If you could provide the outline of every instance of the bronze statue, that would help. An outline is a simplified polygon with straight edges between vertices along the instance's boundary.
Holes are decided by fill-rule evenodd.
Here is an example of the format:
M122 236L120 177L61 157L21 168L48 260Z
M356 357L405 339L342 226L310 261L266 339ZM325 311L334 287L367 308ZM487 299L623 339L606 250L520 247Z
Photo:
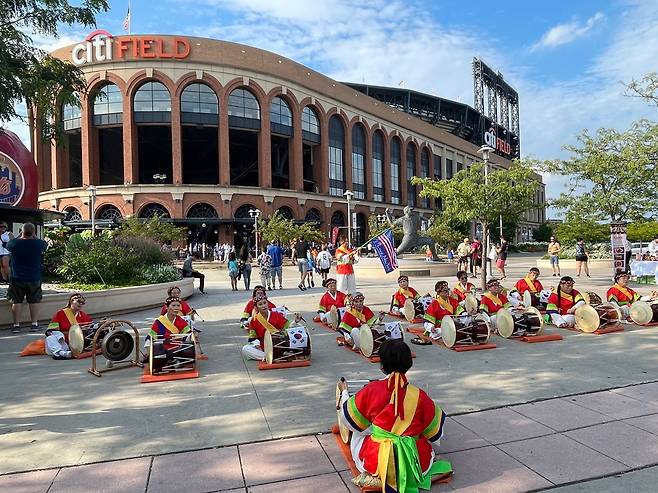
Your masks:
M402 241L395 251L398 255L402 253L410 251L415 248L422 246L429 246L434 261L439 261L435 249L435 242L430 238L419 234L421 223L421 219L419 213L414 210L410 205L404 208L404 215L398 219L392 220L389 213L391 211L387 208L385 212L389 225L394 226L401 225L403 230L404 235Z

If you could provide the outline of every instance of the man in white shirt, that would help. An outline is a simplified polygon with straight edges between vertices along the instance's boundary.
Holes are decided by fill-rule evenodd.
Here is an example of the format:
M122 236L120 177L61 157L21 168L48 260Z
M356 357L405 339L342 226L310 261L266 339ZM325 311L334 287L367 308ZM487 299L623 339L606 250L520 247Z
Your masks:
M658 257L658 236L656 236L649 244L649 255L652 257Z

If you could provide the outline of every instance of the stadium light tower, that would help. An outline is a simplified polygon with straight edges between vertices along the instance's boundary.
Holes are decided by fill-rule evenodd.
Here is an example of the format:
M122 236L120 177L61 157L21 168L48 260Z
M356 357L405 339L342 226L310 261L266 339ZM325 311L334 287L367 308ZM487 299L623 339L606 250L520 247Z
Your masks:
M494 151L494 149L488 145L484 145L477 151L482 157L483 161L485 165L484 169L485 181L485 189L488 184L488 165L490 153ZM489 252L490 248L489 241L490 238L488 226L483 232L484 237L483 238L484 245L483 258L483 266L485 266L487 261L489 257ZM502 235L502 225L501 227L501 237ZM502 215L501 217L501 225L502 223Z

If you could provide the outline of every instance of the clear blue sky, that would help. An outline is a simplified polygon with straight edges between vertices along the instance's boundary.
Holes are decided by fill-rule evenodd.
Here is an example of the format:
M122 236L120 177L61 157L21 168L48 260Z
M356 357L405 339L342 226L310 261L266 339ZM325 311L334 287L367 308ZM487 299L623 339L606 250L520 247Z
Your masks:
M558 0L543 2L512 0L505 2L450 0L379 0L355 2L351 0L199 0L193 3L186 0L133 0L131 4L132 32L195 35L240 42L276 52L340 80L406 87L473 104L471 61L473 56L481 57L504 76L520 93L522 154L544 159L566 156L560 146L574 141L574 136L584 128L613 127L621 129L637 118L657 119L658 108L624 97L623 83L658 69L658 0ZM128 1L110 0L111 10L98 18L98 27L120 35ZM49 48L82 40L87 31L78 28L65 30L55 45L49 40L39 40L42 45ZM546 176L549 198L559 194L563 180Z

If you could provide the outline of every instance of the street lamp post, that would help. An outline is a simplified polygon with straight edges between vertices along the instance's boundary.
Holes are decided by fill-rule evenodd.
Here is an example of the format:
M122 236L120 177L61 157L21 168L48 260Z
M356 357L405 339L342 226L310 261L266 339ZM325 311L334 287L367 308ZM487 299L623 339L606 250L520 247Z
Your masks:
M90 185L86 188L89 194L90 202L90 211L91 225L92 235L95 235L95 210L96 194L97 190L95 186Z
M490 247L489 242L489 231L488 226L484 220L483 229L483 236L484 248L482 264L483 266L483 272L486 271L486 263L489 257L489 251ZM489 155L494 149L487 145L483 145L477 152L482 155L482 158L485 165L484 171L485 179L485 190L488 185L488 167Z
M259 249L258 251L259 246L258 229L258 219L261 213L260 209L255 208L257 209L250 209L248 212L250 216L254 219L255 237L255 247L256 255L258 255Z
M347 212L348 242L348 247L352 248L351 239L351 200L354 195L353 191L348 190L343 194L346 198L347 202Z

